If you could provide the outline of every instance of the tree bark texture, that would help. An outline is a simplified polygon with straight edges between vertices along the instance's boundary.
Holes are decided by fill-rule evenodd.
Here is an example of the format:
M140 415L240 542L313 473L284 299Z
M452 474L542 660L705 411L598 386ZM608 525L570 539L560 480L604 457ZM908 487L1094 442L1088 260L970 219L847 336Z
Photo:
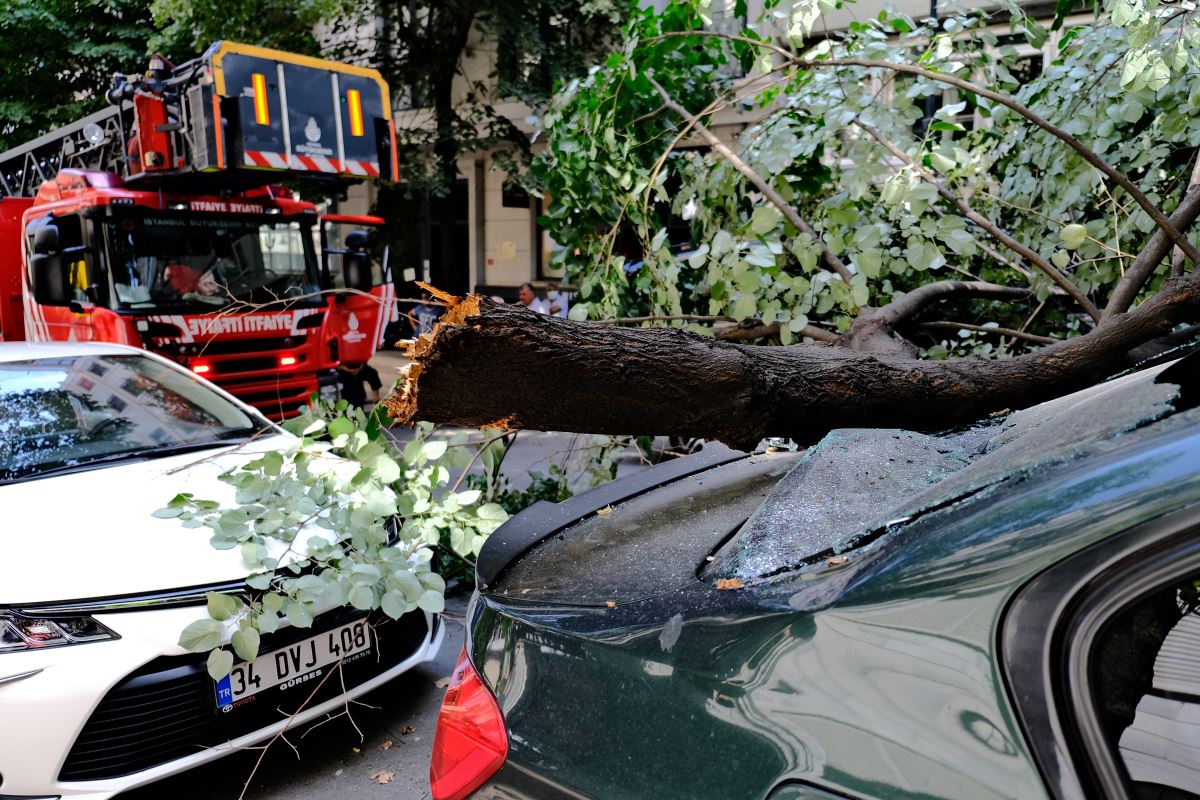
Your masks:
M626 435L654 434L718 439L734 447L751 448L766 436L788 437L806 444L839 427L896 427L914 430L939 430L979 419L992 412L1023 407L1082 388L1124 367L1124 355L1139 344L1166 334L1175 323L1200 317L1200 279L1194 274L1167 282L1157 296L1086 334L1012 359L930 361L819 344L778 347L758 347L718 341L673 328L623 328L540 315L474 295L455 302L433 333L416 341L409 354L414 360L406 384L384 402L401 424L421 420L459 425Z

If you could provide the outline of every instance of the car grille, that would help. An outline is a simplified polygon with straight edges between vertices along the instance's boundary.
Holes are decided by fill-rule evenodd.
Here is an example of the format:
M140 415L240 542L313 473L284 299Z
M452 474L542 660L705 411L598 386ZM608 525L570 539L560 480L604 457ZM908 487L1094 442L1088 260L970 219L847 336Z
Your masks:
M206 671L204 655L159 657L130 674L107 693L79 734L60 772L60 781L98 780L126 775L184 757L263 728L298 710L312 690L288 692L281 702L254 702L222 714L216 706L214 684ZM357 686L411 656L420 646L429 630L423 612L413 612L396 621L386 620L375 624L378 657L362 658L343 667L345 689ZM263 638L260 652L266 653L363 616L362 612L344 609L321 616L310 629L288 629ZM312 707L341 693L343 681L335 674L323 684L308 704Z
M174 341L154 346L155 350L169 357L194 355L209 356L250 353L269 353L305 347L308 341L306 334L297 336L248 338L229 338L218 336L206 342L195 342L187 343Z

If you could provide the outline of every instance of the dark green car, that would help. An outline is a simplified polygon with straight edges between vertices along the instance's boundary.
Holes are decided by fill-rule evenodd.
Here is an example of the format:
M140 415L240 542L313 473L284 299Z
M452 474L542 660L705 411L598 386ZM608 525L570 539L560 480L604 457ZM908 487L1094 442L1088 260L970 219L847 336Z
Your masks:
M1200 360L1192 355L970 428L932 437L898 430L838 430L804 452L771 451L750 455L717 448L637 474L561 504L532 506L495 533L481 555L466 644L439 722L431 771L435 798L771 798L890 798L1189 797L1200 788L1200 615L1194 614L1200 566Z

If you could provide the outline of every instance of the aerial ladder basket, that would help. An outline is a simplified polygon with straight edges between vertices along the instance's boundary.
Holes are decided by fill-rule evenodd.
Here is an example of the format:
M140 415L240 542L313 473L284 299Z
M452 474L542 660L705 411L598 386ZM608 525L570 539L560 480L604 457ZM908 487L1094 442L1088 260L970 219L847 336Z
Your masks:
M33 196L42 182L53 178L66 168L117 173L126 183L230 190L295 178L345 184L370 179L397 180L398 172L388 87L377 70L230 42L217 42L198 58L177 66L155 55L145 75L117 75L107 96L112 106L0 155L0 196Z

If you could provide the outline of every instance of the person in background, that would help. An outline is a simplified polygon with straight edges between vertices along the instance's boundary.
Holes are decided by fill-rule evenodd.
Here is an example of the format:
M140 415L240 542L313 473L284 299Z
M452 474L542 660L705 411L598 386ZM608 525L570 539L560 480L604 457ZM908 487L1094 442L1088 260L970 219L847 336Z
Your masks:
M371 403L378 403L380 399L380 391L382 387L382 382L376 369L365 363L341 363L337 368L340 390L340 397L353 406L366 408L368 399L364 384L369 385L371 392Z
M431 333L435 325L443 312L443 308L434 303L431 293L425 292L422 296L422 302L414 307L412 314L414 322L414 337L418 337L427 333Z
M548 307L548 314L563 318L567 317L569 308L568 295L560 291L559 284L555 281L551 281L547 284L546 299L546 303Z
M531 283L526 282L521 285L518 290L518 300L522 306L529 310L543 314L548 314L548 308L545 302L537 297L535 289Z

